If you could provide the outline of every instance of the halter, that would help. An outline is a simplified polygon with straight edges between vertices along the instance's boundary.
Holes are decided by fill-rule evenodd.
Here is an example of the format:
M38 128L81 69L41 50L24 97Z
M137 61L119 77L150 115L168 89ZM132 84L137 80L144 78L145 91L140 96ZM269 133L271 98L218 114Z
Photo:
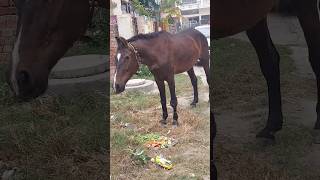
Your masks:
M128 43L128 44L130 47L134 52L139 66L142 64L142 60L139 55L139 53L133 45L129 42Z

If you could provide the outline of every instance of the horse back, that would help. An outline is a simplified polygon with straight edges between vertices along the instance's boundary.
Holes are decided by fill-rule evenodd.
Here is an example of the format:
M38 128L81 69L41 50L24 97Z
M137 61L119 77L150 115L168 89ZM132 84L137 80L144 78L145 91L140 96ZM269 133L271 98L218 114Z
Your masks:
M203 34L198 31L194 29L189 29L176 34L171 36L169 41L168 42L168 49L171 51L170 56L170 61L172 65L174 68L175 74L181 73L186 71L193 67L193 66L201 56L203 51L208 53L208 44L206 38Z
M229 36L240 32L246 30L250 28L256 24L261 20L267 16L267 15L272 9L276 4L278 0L215 0L213 8L213 39Z

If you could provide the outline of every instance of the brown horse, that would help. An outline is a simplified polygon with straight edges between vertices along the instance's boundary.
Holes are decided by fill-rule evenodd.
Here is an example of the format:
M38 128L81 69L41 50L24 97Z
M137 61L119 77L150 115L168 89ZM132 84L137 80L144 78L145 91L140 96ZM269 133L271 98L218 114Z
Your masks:
M24 100L37 97L46 91L48 84L48 76L52 68L73 44L86 30L89 22L90 10L90 5L89 0L16 0L17 13L18 17L16 39L9 68L7 72L7 81L16 96ZM102 6L106 6L106 1L102 0L98 3Z
M213 37L214 39L226 37L242 31L245 31L256 51L259 59L262 72L267 82L269 98L269 111L268 120L265 128L257 134L257 137L269 138L274 139L274 133L282 129L283 120L282 111L280 87L280 78L279 65L280 57L271 39L267 24L267 15L276 4L278 2L274 0L215 0L213 4ZM309 50L309 59L317 79L318 94L317 115L317 120L315 125L315 129L320 129L320 52L318 49L320 46L320 21L319 0L310 0L306 1L296 0L291 0L292 5L302 27Z
M159 89L163 114L161 124L164 125L168 122L166 120L168 116L166 102L165 86L164 81L167 81L170 90L171 98L170 104L173 109L173 124L174 126L178 125L177 102L177 98L175 92L175 82L174 75L180 73L187 71L189 76L190 77L194 92L194 98L191 104L192 106L196 106L198 99L197 78L192 67L197 63L198 58L200 60L208 79L209 69L209 54L208 43L206 37L198 31L193 29L190 29L174 35L164 31L156 32L143 35L141 34L133 37L128 40L121 37L116 37L118 46L116 59L117 65L116 71L114 77L114 88L116 93L124 92L127 81L137 72L140 64L145 64L153 74Z

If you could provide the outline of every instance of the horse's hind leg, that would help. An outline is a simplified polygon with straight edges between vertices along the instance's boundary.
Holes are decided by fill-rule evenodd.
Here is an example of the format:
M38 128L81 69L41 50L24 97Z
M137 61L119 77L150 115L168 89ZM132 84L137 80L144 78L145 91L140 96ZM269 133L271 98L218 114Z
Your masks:
M161 102L162 108L163 113L161 121L160 120L161 125L166 125L167 123L167 118L168 116L166 104L166 98L165 85L163 80L160 80L156 79L156 82L159 90Z
M280 57L271 39L267 25L266 17L252 28L247 30L247 34L257 53L259 60L261 69L264 76L267 82L269 99L269 113L266 127L262 131L257 134L257 137L262 137L267 138L274 139L274 133L282 128L283 119L282 114L281 103L280 82L280 78L279 65Z
M316 123L314 127L316 129L320 129L320 53L319 49L320 45L320 20L319 1L315 0L303 1L296 0L292 0L295 9L302 28L304 32L305 38L308 46L309 54L309 60L316 77L317 81L318 97L318 101L316 109L317 113L317 119Z
M190 77L194 92L194 97L193 101L190 105L194 107L196 106L196 103L198 103L198 91L197 82L197 78L194 72L194 70L192 67L191 69L187 71L187 72L189 76Z

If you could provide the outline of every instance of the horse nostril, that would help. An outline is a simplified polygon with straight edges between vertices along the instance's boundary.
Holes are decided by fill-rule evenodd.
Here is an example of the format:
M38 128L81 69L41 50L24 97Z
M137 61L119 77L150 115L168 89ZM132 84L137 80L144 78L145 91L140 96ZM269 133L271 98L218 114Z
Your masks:
M115 85L115 90L119 90L120 89L120 85L118 84Z
M23 85L28 85L30 82L30 75L25 71L20 71L17 76L17 78L18 84Z

